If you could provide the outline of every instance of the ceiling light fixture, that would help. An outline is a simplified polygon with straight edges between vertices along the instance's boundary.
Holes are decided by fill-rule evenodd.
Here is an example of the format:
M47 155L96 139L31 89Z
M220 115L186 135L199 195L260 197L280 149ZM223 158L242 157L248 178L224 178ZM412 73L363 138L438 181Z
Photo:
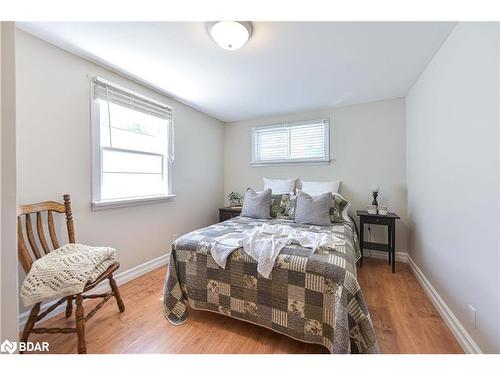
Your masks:
M251 34L251 26L249 22L227 21L220 21L209 25L209 33L216 43L222 48L233 51L242 48L248 40Z

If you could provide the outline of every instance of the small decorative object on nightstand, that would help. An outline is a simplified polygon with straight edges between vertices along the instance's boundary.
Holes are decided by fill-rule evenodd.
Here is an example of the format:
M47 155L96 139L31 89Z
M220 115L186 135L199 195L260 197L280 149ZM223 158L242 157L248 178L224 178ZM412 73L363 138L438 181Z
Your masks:
M389 212L385 215L371 214L364 210L358 210L357 214L360 220L360 224L359 237L361 254L360 265L362 268L363 258L363 253L364 249L368 249L388 252L388 261L390 265L392 262L392 272L395 273L395 264L396 220L401 218L397 214ZM364 241L364 224L386 225L388 229L388 244L384 244Z
M242 204L243 197L240 193L234 192L232 192L228 194L228 198L230 206L241 206Z
M241 206L231 206L229 207L219 208L219 222L221 222L238 216L241 214L242 208Z

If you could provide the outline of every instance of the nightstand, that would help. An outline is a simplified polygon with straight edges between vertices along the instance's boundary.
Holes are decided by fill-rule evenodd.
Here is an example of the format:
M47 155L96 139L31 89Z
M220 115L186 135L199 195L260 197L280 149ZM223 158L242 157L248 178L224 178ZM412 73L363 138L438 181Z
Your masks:
M370 214L365 210L359 210L356 212L360 220L360 229L359 238L361 253L360 265L362 268L363 258L363 253L364 249L368 249L388 252L388 261L390 265L392 262L392 273L395 273L395 258L396 226L396 220L401 218L396 214L391 212L386 215ZM364 225L367 224L382 225L387 226L388 232L388 244L377 243L373 242L364 241Z
M240 206L231 206L233 207L229 207L219 208L219 222L220 222L239 216L241 213L242 207Z

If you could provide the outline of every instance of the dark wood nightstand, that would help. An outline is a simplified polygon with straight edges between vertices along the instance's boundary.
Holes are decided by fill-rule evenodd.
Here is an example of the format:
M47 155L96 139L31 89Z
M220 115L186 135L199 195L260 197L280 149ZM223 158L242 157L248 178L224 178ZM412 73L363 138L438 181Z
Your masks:
M239 216L241 213L242 207L240 206L231 206L233 207L229 207L219 208L219 222L220 222Z
M365 210L358 210L356 212L360 220L360 230L359 237L361 253L360 265L362 268L363 258L363 250L368 249L388 252L388 261L390 265L392 262L392 272L395 273L395 264L396 220L401 218L396 214L391 212L386 215L370 214ZM388 244L377 243L364 241L364 224L386 225L388 229Z

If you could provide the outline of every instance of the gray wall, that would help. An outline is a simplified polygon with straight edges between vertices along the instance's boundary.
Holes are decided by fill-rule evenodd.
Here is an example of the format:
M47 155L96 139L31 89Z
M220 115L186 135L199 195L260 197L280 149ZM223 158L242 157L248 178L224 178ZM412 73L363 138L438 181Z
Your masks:
M305 180L327 181L341 179L340 193L351 201L351 211L355 214L355 209L362 209L371 203L371 185L375 183L382 185L378 203L387 205L401 216L402 220L398 222L397 239L397 251L407 252L406 217L406 164L405 135L405 106L403 98L388 100L304 113L270 117L226 124L224 136L225 155L224 160L224 188L226 196L231 191L243 192L248 187L263 189L262 177L281 178L301 178ZM251 155L251 127L289 121L321 118L330 117L330 155L334 160L329 165L281 166L250 167ZM373 240L386 241L386 232L381 228L372 228Z
M7 339L18 341L17 320L18 311L17 266L17 242L16 219L17 211L16 188L16 129L15 74L15 26L13 22L0 22L0 61L1 92L0 97L1 119L0 145L1 195L0 204L1 208L0 227L0 247L1 251L0 258L1 265L0 270L0 341Z
M499 28L497 23L459 23L409 93L406 100L408 209L413 229L410 244L410 255L482 350L486 352L500 352L499 224ZM469 303L477 309L477 329L473 325L468 307Z

